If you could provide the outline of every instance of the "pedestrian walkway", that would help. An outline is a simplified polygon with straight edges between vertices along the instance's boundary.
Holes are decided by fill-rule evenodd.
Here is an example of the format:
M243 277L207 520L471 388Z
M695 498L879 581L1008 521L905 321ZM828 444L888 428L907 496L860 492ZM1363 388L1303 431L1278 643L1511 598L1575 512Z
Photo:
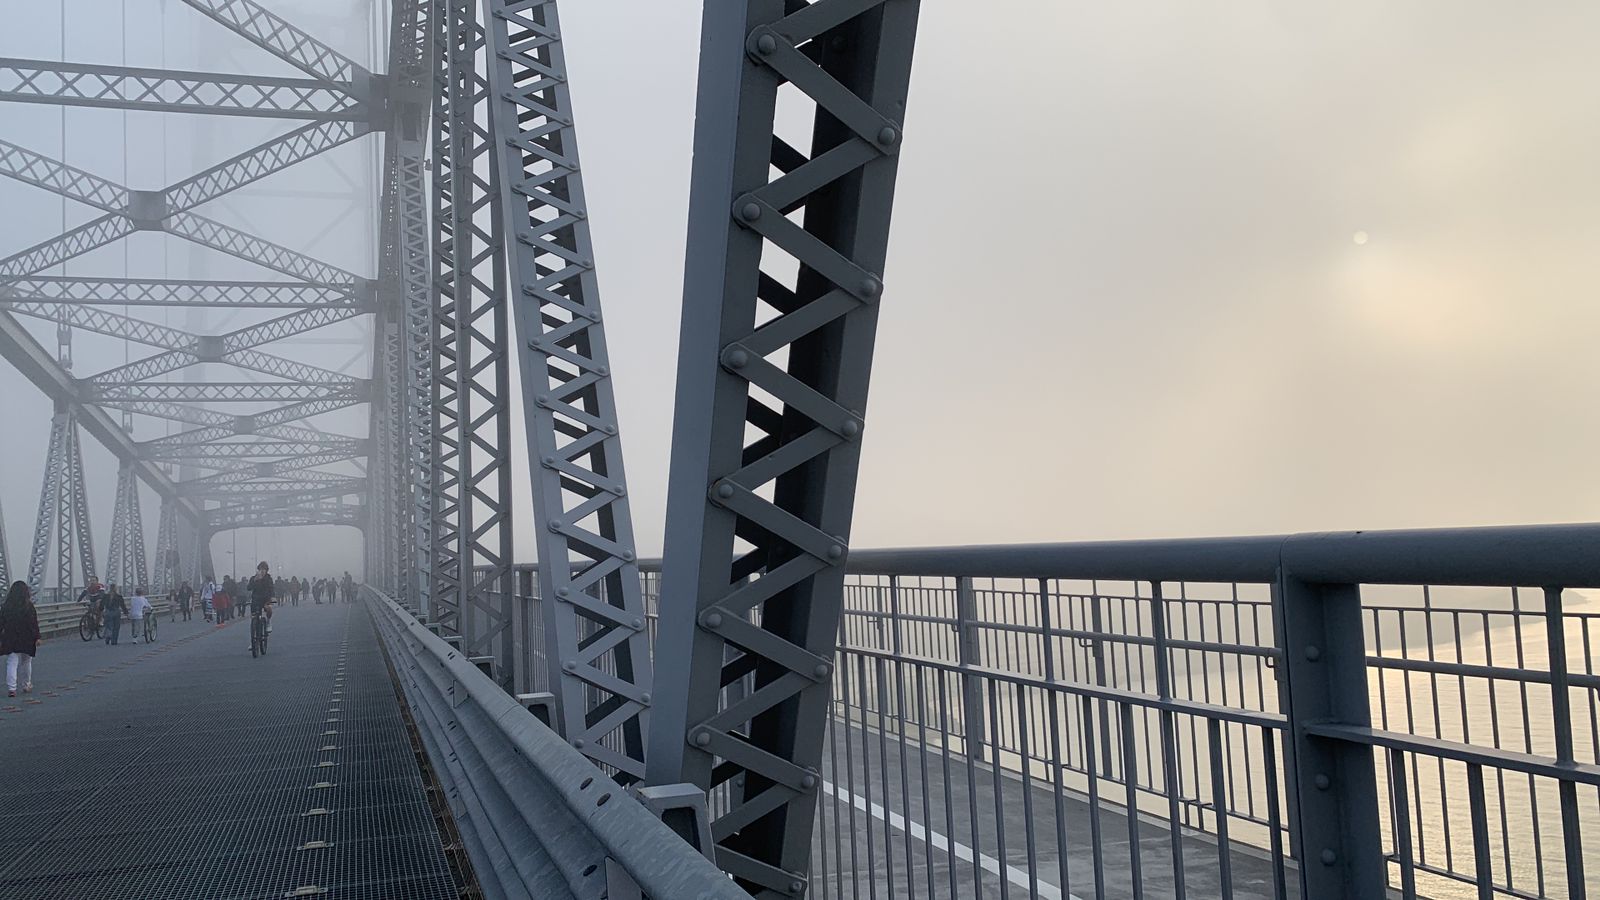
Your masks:
M386 664L364 607L303 605L279 612L266 657L251 659L244 619L222 626L161 619L157 643L111 646L72 637L51 639L40 649L33 693L0 703L0 777L6 788L0 811L0 900L133 900L139 898L230 900L323 896L361 900L455 898L459 894L438 834Z

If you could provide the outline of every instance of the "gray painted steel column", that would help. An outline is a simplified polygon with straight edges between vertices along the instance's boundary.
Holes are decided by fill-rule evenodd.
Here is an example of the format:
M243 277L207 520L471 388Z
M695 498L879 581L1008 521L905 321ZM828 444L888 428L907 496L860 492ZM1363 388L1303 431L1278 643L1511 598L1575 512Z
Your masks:
M1349 584L1318 584L1301 581L1285 569L1274 586L1274 625L1283 659L1279 671L1282 711L1289 719L1285 738L1291 848L1299 862L1305 900L1341 900L1348 897L1384 897L1388 875L1381 845L1374 755L1369 745L1309 735L1305 729L1309 723L1334 723L1367 728L1371 725L1359 585Z
M627 783L644 776L644 735L651 696L650 655L615 402L557 10L555 0L483 0L488 42L491 123L509 251L538 552L538 580L551 687L561 732L572 745ZM532 686L531 673L522 673L519 690Z
M712 786L714 766L728 801L712 825L718 863L750 891L795 896L805 888L862 429L918 6L916 0L824 0L794 9L780 0L714 0L705 6L683 315L657 658L657 688L648 759L649 783ZM778 88L787 81L817 106L811 146L793 147L773 135ZM754 672L754 691L730 706L720 687ZM764 240L772 248L770 273L762 271ZM797 280L781 275L792 260L800 263ZM802 225L787 215L803 208Z

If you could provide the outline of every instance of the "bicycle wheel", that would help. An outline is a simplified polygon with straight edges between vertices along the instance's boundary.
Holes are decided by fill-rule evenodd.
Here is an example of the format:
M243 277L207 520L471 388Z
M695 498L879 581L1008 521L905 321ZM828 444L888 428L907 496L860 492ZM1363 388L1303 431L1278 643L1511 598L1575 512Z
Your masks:
M87 611L80 617L79 626L80 638L86 642L94 639L99 636L99 629L93 615L92 611Z
M152 610L152 615L147 615L145 621L145 641L148 643L154 642L156 637L157 625L157 619Z

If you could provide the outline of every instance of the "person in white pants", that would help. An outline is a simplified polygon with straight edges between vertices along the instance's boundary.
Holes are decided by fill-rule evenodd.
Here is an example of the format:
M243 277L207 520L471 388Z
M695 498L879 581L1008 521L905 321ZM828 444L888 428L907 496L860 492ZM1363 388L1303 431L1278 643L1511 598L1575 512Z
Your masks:
M3 603L0 603L0 653L6 656L7 689L9 697L15 697L20 683L23 693L32 693L32 664L40 639L37 612L31 598L31 591L25 582L17 581L12 584Z

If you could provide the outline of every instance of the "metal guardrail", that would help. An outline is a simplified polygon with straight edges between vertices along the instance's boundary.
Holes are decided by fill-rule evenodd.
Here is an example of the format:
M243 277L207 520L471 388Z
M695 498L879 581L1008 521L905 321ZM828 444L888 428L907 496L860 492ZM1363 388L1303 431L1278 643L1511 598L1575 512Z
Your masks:
M85 605L75 602L40 604L36 607L42 637L53 637L69 634L76 634L81 617L85 610ZM172 617L175 607L165 595L150 596L153 613Z
M1600 588L1600 525L1577 525L857 552L851 555L809 895L819 897L1183 896L1174 885L1188 885L1188 896L1351 897L1584 897L1600 858L1600 603L1563 589ZM526 598L524 655L532 670L543 662L536 598ZM645 596L653 612L659 567L644 563ZM518 588L534 583L519 566Z
M475 664L390 598L368 587L362 590L473 864L480 885L488 898L580 898L644 896L664 900L701 897L710 900L749 900L728 878L633 797L561 739Z

